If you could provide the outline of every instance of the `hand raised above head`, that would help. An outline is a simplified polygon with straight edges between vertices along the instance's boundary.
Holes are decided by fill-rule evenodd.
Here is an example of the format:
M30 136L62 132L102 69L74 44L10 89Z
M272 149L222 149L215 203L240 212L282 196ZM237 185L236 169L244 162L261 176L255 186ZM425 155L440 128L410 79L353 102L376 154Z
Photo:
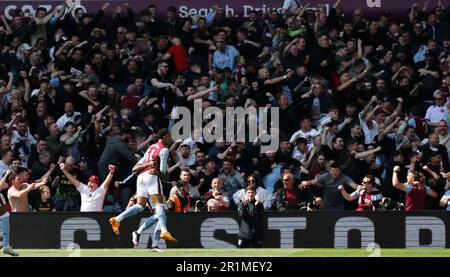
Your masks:
M114 165L108 165L108 171L109 169L110 173L114 173L116 169L116 166Z

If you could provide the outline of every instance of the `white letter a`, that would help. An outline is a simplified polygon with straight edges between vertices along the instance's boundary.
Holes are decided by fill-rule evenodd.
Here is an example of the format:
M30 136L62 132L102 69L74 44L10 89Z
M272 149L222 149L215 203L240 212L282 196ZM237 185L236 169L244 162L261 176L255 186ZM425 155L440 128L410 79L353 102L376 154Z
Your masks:
M367 5L369 8L380 7L381 7L381 0L366 0Z

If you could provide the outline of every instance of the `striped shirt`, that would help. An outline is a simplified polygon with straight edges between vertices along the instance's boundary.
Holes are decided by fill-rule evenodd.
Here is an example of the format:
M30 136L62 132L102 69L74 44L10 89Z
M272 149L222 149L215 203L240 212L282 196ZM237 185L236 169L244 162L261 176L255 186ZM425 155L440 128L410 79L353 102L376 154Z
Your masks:
M367 191L363 189L359 189L355 191L350 195L355 198L358 197L358 206L356 210L356 211L373 210L374 210L374 203L379 202L381 202L382 198L382 195L380 191L379 191L375 188L373 188L371 192L367 192Z

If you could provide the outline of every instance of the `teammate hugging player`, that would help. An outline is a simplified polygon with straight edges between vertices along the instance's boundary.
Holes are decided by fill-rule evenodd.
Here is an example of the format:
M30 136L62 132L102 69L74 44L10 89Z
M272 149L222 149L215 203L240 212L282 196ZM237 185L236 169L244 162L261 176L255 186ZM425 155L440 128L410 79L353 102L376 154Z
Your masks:
M136 197L137 195L137 204L130 207L116 217L110 218L109 221L115 234L119 235L120 222L126 218L137 214L143 211L146 205L149 196L152 203L156 204L155 209L155 213L146 220L137 232L133 232L133 243L137 246L140 233L151 226L158 221L158 225L155 229L154 237L154 241L158 241L159 237L169 241L175 242L177 241L168 231L166 225L167 218L165 208L163 192L161 182L161 178L167 178L168 166L168 161L169 151L167 147L171 144L172 140L171 135L168 129L164 128L159 130L157 134L159 139L157 143L151 145L147 150L144 156L133 168L133 172L138 172ZM152 251L158 251L157 245L153 244Z

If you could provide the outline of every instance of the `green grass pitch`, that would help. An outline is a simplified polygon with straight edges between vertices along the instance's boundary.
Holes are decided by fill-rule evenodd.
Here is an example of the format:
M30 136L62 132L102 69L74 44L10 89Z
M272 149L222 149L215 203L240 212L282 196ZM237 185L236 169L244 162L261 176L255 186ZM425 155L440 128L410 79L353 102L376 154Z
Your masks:
M146 249L81 249L72 251L61 249L17 249L21 257L367 257L371 256L390 257L450 257L450 249L379 249L379 252L373 253L364 249L175 249L164 249L164 253L154 253L150 252ZM0 258L5 257L9 257L0 253Z

